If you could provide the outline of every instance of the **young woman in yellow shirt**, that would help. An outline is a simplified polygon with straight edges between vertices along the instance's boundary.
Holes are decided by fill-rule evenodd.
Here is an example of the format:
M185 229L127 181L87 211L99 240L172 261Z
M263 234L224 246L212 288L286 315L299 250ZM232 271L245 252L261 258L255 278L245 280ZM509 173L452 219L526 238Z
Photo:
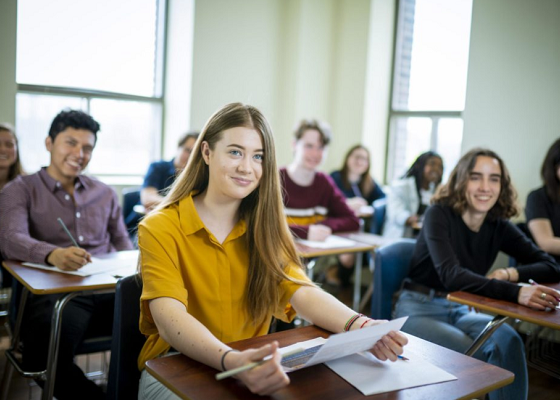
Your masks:
M143 369L145 361L165 354L172 348L194 359L220 370L235 368L270 355L271 359L260 366L236 375L254 393L268 395L289 384L289 378L281 367L277 341L260 348L236 352L224 343L266 334L273 316L288 322L297 314L310 322L333 332L342 332L351 320L353 329L381 323L359 315L307 280L303 270L284 216L272 131L263 115L254 107L234 102L223 107L210 118L197 141L189 162L162 203L141 222L139 228L139 242L143 288L141 300L141 331L149 337L139 357L139 368ZM380 360L396 360L407 340L401 333L392 332L380 340L371 351ZM175 398L173 394L143 370L140 386L139 399Z

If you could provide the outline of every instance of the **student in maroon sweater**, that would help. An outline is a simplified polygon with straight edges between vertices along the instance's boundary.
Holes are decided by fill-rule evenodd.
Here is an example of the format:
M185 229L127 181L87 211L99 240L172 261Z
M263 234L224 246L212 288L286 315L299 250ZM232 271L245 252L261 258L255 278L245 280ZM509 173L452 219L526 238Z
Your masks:
M295 131L294 154L294 160L286 167L280 169L281 180L284 190L284 199L285 211L290 228L296 237L316 241L324 241L331 233L354 231L359 230L359 220L347 205L346 200L330 176L317 170L323 159L323 155L331 137L330 127L325 123L314 120L302 120ZM345 268L340 269L342 282L347 281L352 271L353 263L352 258L344 255L339 258L340 262Z

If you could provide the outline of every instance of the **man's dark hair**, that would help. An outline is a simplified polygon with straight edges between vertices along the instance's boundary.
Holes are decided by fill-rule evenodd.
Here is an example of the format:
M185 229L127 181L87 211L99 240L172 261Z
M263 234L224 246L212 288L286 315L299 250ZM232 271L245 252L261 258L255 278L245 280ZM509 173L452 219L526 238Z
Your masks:
M54 119L49 130L49 136L53 142L58 134L69 127L76 129L82 129L87 130L93 133L97 140L97 132L99 131L100 127L99 123L92 118L91 116L84 112L79 110L75 110L65 109L58 114Z

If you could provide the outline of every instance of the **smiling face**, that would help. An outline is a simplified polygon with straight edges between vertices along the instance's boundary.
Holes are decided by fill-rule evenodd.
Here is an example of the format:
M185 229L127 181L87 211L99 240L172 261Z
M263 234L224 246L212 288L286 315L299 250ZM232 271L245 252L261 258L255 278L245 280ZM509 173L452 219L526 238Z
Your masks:
M48 174L55 179L65 184L72 184L77 176L78 177L87 166L90 161L95 144L95 136L91 131L84 129L76 129L69 127L59 133L53 141L49 135L46 140L46 145L47 149L51 154L51 162L47 170Z
M430 157L426 162L423 173L423 181L430 183L436 183L440 181L442 177L443 171L443 167L442 160L438 157Z
M348 167L348 171L352 174L356 175L360 175L364 174L367 170L369 166L369 157L368 153L365 149L361 148L357 148L349 155L347 163Z
M294 150L294 162L299 166L308 170L316 170L322 162L325 148L322 140L322 136L318 130L314 129L307 129L295 143Z
M8 169L16 162L17 158L17 143L15 138L12 133L6 130L0 130L0 169Z
M469 175L465 194L468 206L466 212L472 215L477 214L482 214L486 215L496 203L499 197L501 189L501 181L502 173L499 161L493 157L483 156L478 156L474 166Z
M223 200L231 199L240 200L244 199L258 187L262 175L264 151L261 136L255 129L243 127L236 127L222 131L222 138L215 144L214 149L210 149L208 143L204 141L201 148L204 160L209 167L209 173L208 194Z

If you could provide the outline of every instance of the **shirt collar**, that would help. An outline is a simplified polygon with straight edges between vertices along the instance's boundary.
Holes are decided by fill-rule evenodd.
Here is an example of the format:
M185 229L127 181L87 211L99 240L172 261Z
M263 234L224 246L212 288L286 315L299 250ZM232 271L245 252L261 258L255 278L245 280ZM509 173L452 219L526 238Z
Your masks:
M179 201L179 211L181 228L186 235L190 235L197 232L202 229L206 229L206 228L203 222L200 218L193 202L193 196L197 191L193 191L186 197ZM245 220L241 219L236 224L228 236L226 242L237 238L243 235L246 231L246 224Z
M39 175L46 185L49 190L54 193L58 189L62 189L61 183L49 175L47 171L47 167L42 167L40 171L39 170ZM88 184L81 174L76 179L74 186L75 189L82 189L88 190Z

